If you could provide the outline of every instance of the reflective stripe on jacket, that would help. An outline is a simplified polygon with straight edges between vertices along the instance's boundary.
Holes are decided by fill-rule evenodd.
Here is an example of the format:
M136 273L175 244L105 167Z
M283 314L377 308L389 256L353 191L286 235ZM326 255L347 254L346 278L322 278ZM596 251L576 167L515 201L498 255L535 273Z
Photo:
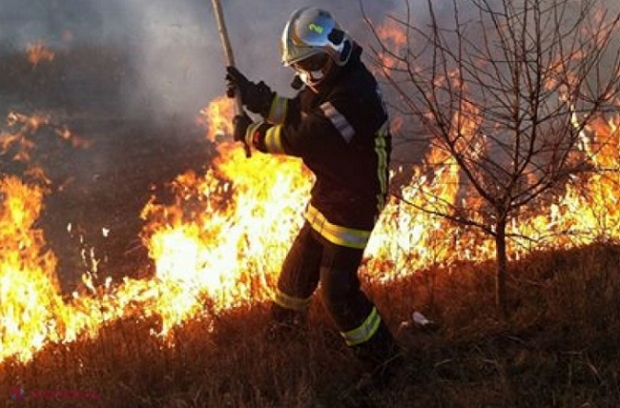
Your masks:
M252 136L249 141L259 150L268 153L301 157L304 163L316 177L311 193L311 197L307 218L318 232L333 243L363 249L387 198L391 140L388 118L376 80L360 60L361 48L357 47L347 65L343 67L315 91L305 88L295 98L289 99L275 95L265 122L252 129Z

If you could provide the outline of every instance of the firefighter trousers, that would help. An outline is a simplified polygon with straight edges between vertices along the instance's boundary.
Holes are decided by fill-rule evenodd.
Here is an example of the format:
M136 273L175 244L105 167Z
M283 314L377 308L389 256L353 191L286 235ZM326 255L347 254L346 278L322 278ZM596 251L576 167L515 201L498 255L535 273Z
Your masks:
M320 292L322 301L345 340L347 344L365 352L368 358L376 357L380 358L389 357L394 341L376 308L361 289L358 271L363 255L363 250L336 245L324 239L306 222L295 239L285 259L274 296L273 317L277 320L283 321L305 313L313 295L320 283Z

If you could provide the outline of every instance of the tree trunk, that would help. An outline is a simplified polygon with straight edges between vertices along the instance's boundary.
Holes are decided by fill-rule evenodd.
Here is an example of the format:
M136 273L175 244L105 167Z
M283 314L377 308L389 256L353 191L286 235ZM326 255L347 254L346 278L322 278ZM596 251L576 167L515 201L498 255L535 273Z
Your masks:
M506 245L506 217L500 217L496 224L496 234L495 238L496 248L496 263L497 261L495 295L496 305L504 318L507 316L506 293L507 256Z

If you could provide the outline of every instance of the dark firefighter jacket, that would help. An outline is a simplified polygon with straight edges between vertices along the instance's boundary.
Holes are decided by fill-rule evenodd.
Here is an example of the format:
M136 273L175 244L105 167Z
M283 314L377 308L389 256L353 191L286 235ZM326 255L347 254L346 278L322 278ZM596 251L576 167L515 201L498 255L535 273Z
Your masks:
M388 118L376 80L360 60L362 49L356 46L348 63L342 67L315 92L305 87L295 98L290 99L275 95L270 112L265 122L256 123L250 126L246 135L247 141L262 152L300 157L315 176L306 218L313 228L329 241L339 245L356 248L364 248L387 196L391 136L389 132Z

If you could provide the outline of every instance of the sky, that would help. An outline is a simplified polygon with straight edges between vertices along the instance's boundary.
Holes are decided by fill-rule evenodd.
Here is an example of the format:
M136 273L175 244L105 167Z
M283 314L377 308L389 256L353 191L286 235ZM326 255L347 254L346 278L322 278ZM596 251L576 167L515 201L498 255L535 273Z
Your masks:
M225 85L224 55L215 21L211 0L1 0L0 5L0 53L23 53L29 43L42 42L51 48L67 49L88 45L105 48L119 48L128 53L132 70L138 75L124 84L128 107L147 103L163 113L177 113L194 114L214 98L224 93ZM289 86L293 72L280 64L279 45L280 35L286 21L293 11L309 4L324 8L332 12L343 28L351 33L364 46L372 37L361 12L361 4L373 22L380 23L389 14L402 16L404 0L221 0L237 65L252 80L264 80L281 94L294 93ZM413 24L422 27L427 23L426 0L410 0ZM433 3L440 20L448 20L452 12L450 0L435 0ZM461 19L468 20L468 12L475 12L475 8L466 5L473 0L459 0ZM620 7L617 0L603 0L599 3L617 12Z
M121 47L129 52L132 66L138 73L138 78L124 85L131 90L124 93L132 104L132 96L143 98L148 95L148 103L158 107L162 112L198 112L206 103L224 92L225 86L224 56L210 0L1 0L0 5L0 52L21 53L31 43L42 42L51 48L64 49L86 45L101 47ZM307 1L297 0L221 0L237 66L253 80L263 80L283 94L292 93L289 85L293 76L292 71L280 65L279 44L280 34L289 15L298 8L309 4L324 8L332 12L343 27L362 42L369 32L363 20L358 0L337 2L326 0ZM364 8L373 18L380 19L390 12L397 0L364 0Z

